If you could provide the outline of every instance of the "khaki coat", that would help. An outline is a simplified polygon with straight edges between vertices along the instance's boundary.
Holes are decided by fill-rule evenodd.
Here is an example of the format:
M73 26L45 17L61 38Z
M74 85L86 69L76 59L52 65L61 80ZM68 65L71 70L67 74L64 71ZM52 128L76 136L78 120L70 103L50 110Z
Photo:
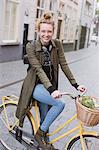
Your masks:
M46 89L47 89L52 85L42 68L43 61L44 61L43 57L43 53L41 49L41 43L38 39L38 41L29 43L27 44L26 49L28 57L29 62L31 66L28 72L27 71L27 75L24 80L21 91L18 104L16 113L16 117L19 119L20 125L21 126L23 126L23 122L26 114L30 108L30 106L32 102L32 93L34 88L36 84L37 78L42 82ZM58 81L59 63L60 65L62 70L68 79L70 81L71 85L75 84L76 82L68 66L65 58L64 53L63 47L60 41L58 40L52 40L52 43L53 47L51 53L51 61L53 65L54 71L55 80L54 81L57 85L58 88Z

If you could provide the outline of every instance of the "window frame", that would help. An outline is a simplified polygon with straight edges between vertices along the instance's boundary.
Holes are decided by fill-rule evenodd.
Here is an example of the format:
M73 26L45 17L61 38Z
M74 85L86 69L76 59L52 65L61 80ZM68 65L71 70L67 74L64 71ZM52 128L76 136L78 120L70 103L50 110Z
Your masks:
M5 39L5 37L3 37L3 34L5 34L5 32L4 30L7 28L4 26L6 26L5 22L6 14L7 16L6 11L6 6L7 2L10 2L14 4L20 4L20 0L5 0L4 6L3 9L4 7L3 14L3 19L4 17L3 22L3 27L5 27L5 29L3 30L2 31L2 35L3 39L2 37L0 45L2 46L5 45L19 45L19 42L18 31L15 31L18 29L16 29L18 18L18 12L19 6L15 6L18 7L16 9L15 16L17 17L16 20L15 26L14 30L15 30L13 33L13 37L15 38L9 39L11 38ZM8 33L6 33L8 36L11 36L11 32L10 27L11 27L10 23L11 24L9 20L8 25L9 30ZM10 15L9 19L10 18L11 21L12 19L12 18ZM10 10L11 11L11 7ZM10 13L11 16L11 12Z

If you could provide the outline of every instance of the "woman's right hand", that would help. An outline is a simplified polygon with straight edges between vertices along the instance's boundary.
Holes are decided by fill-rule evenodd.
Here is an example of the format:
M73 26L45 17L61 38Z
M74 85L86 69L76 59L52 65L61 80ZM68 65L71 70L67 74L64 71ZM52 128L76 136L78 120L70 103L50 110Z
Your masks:
M55 90L55 91L51 93L51 96L56 99L57 98L63 97L62 96L62 95L60 91L59 90Z

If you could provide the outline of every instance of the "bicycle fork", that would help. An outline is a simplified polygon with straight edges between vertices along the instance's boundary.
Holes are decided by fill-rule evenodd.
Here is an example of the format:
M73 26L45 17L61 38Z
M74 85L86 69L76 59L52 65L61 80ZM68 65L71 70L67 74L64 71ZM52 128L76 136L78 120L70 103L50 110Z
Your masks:
M82 150L85 150L86 145L83 137L84 130L82 126L82 123L80 123L80 131L79 132L81 144L82 146Z

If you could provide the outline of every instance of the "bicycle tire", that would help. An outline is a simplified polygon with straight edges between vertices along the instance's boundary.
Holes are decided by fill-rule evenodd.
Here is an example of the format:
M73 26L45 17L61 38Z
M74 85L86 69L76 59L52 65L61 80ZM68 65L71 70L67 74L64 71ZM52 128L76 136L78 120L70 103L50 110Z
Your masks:
M5 107L7 112L7 116L9 120L8 119L9 123L12 122L11 126L14 124L17 118L15 117L16 107L17 109L17 104L14 103L14 104L10 102L6 102L8 103L5 103ZM27 114L24 120L23 129L22 127L23 131L24 131L30 134L31 134L31 137L34 133L32 122L28 114ZM1 120L7 122L5 121L6 119L4 115L3 117L4 113L4 108L2 105L0 108L0 118ZM14 127L11 132L15 134L16 130L14 130ZM22 140L23 138L23 133L22 135ZM3 127L4 129L4 126ZM29 141L29 138L28 139Z
M91 135L83 135L83 137L87 145L88 146L84 149L87 150L99 150L99 136ZM70 144L69 142L68 146L66 150L82 150L81 144L80 141L80 136L78 136L76 137L70 141Z
M0 140L0 144L4 147L1 149L7 150L11 150L10 146L9 148L8 146L1 138ZM1 148L1 147L0 146L0 148Z

